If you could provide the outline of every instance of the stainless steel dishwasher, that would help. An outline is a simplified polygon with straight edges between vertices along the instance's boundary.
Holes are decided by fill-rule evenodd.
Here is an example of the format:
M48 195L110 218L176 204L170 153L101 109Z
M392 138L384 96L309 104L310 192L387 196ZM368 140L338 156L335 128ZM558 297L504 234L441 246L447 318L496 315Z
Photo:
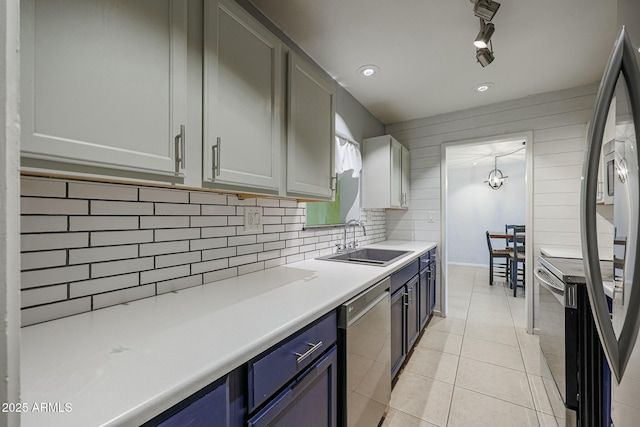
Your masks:
M347 427L380 426L387 412L391 393L390 310L390 279L386 278L344 304L340 307L338 323L339 355L339 410L340 426Z

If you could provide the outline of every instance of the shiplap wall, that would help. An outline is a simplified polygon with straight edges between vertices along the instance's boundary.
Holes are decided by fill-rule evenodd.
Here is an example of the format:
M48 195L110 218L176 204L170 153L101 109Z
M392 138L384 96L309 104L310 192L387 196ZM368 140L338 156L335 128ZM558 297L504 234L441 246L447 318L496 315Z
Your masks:
M580 249L579 216L580 184L587 123L591 118L597 90L597 84L537 95L512 101L421 119L387 125L386 131L411 149L411 180L410 209L406 211L387 211L387 231L389 239L410 239L440 242L441 236L440 212L441 208L440 191L441 143L477 139L528 131L533 131L533 182L534 186L533 205L533 243L536 257L541 246L559 246ZM612 241L613 226L602 217L598 225L602 231L600 242ZM427 217L429 211L434 212L435 223L428 223ZM612 250L604 246L603 251Z
M342 240L344 226L304 230L306 204L284 199L254 198L240 200L235 195L111 184L103 184L42 178L22 177L21 215L22 263L21 284L22 322L24 326L183 289L335 252L334 245ZM366 222L366 237L359 227L356 235L361 246L386 240L385 214L383 209L361 209L361 220ZM262 206L263 224L261 231L246 231L243 226L245 206Z

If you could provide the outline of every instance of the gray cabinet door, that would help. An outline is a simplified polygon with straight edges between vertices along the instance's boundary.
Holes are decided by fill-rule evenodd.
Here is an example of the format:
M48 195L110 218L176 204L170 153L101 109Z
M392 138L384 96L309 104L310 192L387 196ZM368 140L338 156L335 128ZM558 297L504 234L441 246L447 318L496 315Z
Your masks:
M280 186L282 106L281 42L245 10L230 0L206 0L205 5L204 81L204 181L262 189L278 190Z
M333 198L334 166L335 96L334 82L290 51L289 56L289 89L287 143L287 193L296 196L306 196L324 200Z
M54 161L57 169L72 171L96 167L174 176L184 175L184 165L176 161L184 144L178 136L186 122L187 0L26 0L21 2L21 39L22 155L24 159Z

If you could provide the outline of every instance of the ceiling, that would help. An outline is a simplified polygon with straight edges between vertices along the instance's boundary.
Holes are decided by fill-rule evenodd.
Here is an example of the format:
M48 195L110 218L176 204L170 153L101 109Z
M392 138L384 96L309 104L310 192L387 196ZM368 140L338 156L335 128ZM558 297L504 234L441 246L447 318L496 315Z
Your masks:
M255 5L384 124L431 116L596 82L600 80L616 34L616 0L501 0L501 6L493 20L496 29L492 38L495 55L495 61L484 68L476 62L473 42L479 30L479 22L473 12L473 4L468 0L250 0ZM367 79L356 72L364 64L376 64L381 70ZM496 83L488 92L476 93L472 88L483 82Z

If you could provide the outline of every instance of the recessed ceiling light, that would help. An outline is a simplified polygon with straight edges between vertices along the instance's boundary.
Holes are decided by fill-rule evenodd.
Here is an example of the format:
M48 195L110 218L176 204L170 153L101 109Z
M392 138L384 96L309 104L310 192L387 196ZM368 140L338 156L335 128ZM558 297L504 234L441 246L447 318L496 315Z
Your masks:
M359 74L364 75L362 76L368 77L372 76L378 72L379 71L379 67L375 65L363 65L357 70Z
M475 86L473 89L474 91L480 93L488 91L494 84L493 82L485 82Z

